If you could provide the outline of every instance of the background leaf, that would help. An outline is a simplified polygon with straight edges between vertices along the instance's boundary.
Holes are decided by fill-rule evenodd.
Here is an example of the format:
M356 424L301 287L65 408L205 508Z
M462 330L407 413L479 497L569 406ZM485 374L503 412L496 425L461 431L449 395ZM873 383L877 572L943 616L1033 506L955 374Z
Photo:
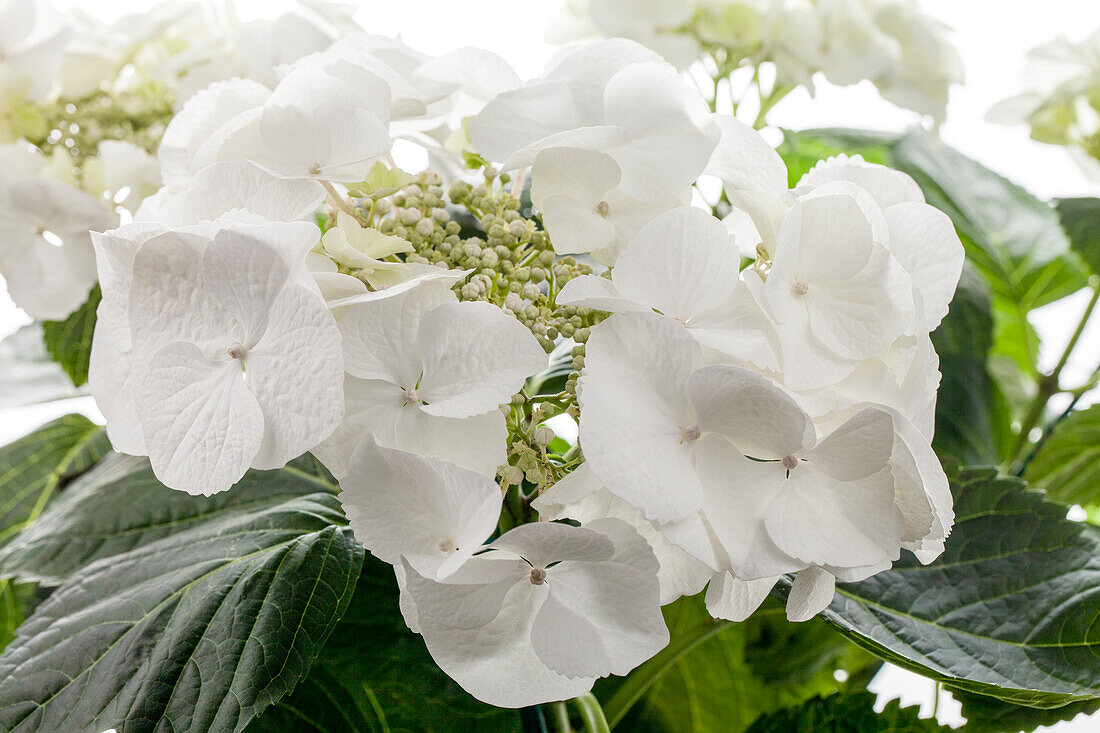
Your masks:
M997 477L993 470L965 470L952 483L957 524L941 558L924 567L907 554L890 570L856 584L838 584L835 600L821 616L850 639L888 661L957 688L1032 707L1049 708L1100 698L1100 528L1065 520L1065 507L1048 502L1018 479Z
M158 485L144 461L121 458L104 462L68 490L27 533L10 543L8 558L24 559L3 567L64 583L33 612L0 658L0 730L19 731L170 729L174 731L241 730L252 717L284 695L306 673L351 598L362 560L362 548L353 540L331 483L308 462L277 471L250 472L234 490L210 497L192 497Z
M1100 198L1068 198L1056 201L1056 206L1062 225L1070 240L1072 248L1088 263L1094 273L1100 274Z
M802 625L787 622L782 607L771 602L745 622L737 624L711 619L700 595L675 601L663 610L671 635L670 649L700 636L704 639L669 665L658 657L641 665L624 679L613 678L597 681L596 692L611 717L640 691L641 696L614 730L679 733L732 733L746 729L760 714L797 704L815 695L831 693L843 686L833 674L840 668L851 674L875 663L872 657L831 631L820 619ZM652 682L645 689L636 686L639 679Z
M0 448L0 545L7 542L42 512L64 482L83 472L111 450L105 431L82 415L71 414L52 421L14 442Z
M46 321L42 323L44 343L48 352L55 362L60 364L75 386L80 386L87 382L92 339L96 321L96 311L102 298L100 288L97 284L90 293L87 301L64 321Z
M446 733L469 730L481 733L518 733L521 729L519 711L491 707L475 700L437 667L419 636L408 629L399 611L397 586L391 566L368 556L351 603L305 682L248 727L249 732L354 733L381 731L419 733Z
M1040 726L1050 726L1063 721L1071 720L1080 714L1090 714L1100 709L1100 700L1088 700L1056 708L1041 709L1012 704L982 695L955 690L952 694L955 700L961 704L962 712L967 721L965 729L968 733L1017 733L1021 731L1029 732Z
M779 711L761 718L749 728L749 733L789 733L793 731L804 731L816 733L948 733L951 729L940 725L933 719L919 718L917 706L901 707L898 700L889 701L881 712L876 712L874 708L876 696L870 692L835 693L825 698L812 699L795 708Z
M1059 423L1043 443L1027 466L1025 477L1035 487L1045 490L1051 498L1063 503L1093 506L1100 504L1100 403L1087 409L1073 413Z

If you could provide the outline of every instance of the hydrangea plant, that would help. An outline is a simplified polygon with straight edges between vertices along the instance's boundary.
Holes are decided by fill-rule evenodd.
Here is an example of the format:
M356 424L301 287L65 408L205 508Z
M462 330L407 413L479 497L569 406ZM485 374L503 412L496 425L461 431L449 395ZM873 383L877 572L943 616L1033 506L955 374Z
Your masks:
M939 116L958 61L935 24L906 2L648 3L637 13L592 0L582 16L608 38L570 42L555 53L539 77L523 80L497 55L469 47L434 57L353 26L346 8L313 1L278 20L245 26L196 5L168 5L104 28L29 0L0 3L5 148L0 149L0 267L14 301L51 326L57 360L82 359L105 427L69 415L0 450L0 573L8 596L0 668L0 723L5 730L698 730L776 730L823 714L940 729L895 706L875 715L861 689L885 660L928 676L955 691L975 729L1030 727L1100 705L1093 621L1100 616L1100 534L1019 480L1034 477L1055 499L1094 507L1100 495L1068 465L1096 474L1092 410L1050 414L1055 394L1085 395L1090 385L1062 386L1059 376L1096 302L1097 239L1090 223L1066 219L1076 255L1051 208L918 130L902 136L846 131L788 132L779 151L676 70L703 54L715 89L736 67L777 67L755 126L789 83L874 79L885 96ZM1077 333L1054 372L1040 373L1026 311L1085 286L1094 293ZM396 162L395 144L418 146L428 167L406 172Z

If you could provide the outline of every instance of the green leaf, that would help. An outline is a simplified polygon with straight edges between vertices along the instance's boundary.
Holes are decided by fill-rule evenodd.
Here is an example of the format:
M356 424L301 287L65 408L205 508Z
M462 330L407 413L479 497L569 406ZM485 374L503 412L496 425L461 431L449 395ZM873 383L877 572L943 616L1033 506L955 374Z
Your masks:
M20 583L10 580L0 580L0 650L4 649L14 636L17 628L30 613L36 604L37 599L34 584L26 583Z
M1100 404L1072 414L1058 424L1048 438L1044 441L1027 467L1025 477L1035 487L1045 490L1052 499L1068 504L1095 505L1100 504Z
M941 458L949 456L964 464L995 464L999 462L998 439L998 414L994 409L997 393L986 364L992 341L991 298L987 284L968 266L963 274L948 314L932 336L932 341L939 356L942 376L936 408L936 426L934 446Z
M890 570L856 584L838 584L835 600L821 616L850 639L888 661L957 688L1032 707L1050 708L1100 697L1100 527L1065 520L1065 507L1048 502L1016 478L998 478L993 470L966 469L952 483L957 523L941 558L924 567L907 554Z
M312 458L278 471L251 471L233 490L209 497L192 497L157 484L145 461L119 457L104 461L65 492L32 527L5 548L5 568L64 583L33 612L0 658L0 729L8 731L119 730L239 731L257 714L287 693L308 669L350 601L364 553L352 537L329 478L315 470Z
M80 386L87 382L92 340L96 322L96 311L102 298L100 288L97 284L92 290L87 301L64 321L43 321L43 336L46 349L54 361L60 364L75 386Z
M663 609L671 637L670 645L623 679L598 680L595 690L615 731L730 733L743 730L762 713L798 703L814 695L829 693L839 688L833 673L838 669L857 671L873 659L829 630L822 621L794 625L786 621L782 607L771 603L741 625L710 618L701 595L679 600Z
M12 334L0 341L0 373L3 377L0 381L0 408L34 404L73 397L80 394L64 371L46 352L41 324L33 323L22 327Z
M1059 708L1041 709L1012 704L982 695L955 690L952 695L961 705L963 715L967 721L965 729L968 733L1016 733L1020 731L1032 731L1039 726L1048 726L1075 718L1078 714L1091 714L1100 709L1100 700L1091 700L1074 703Z
M1057 200L1056 206L1062 225L1070 240L1072 248L1078 253L1091 268L1093 273L1100 274L1100 198L1069 198Z
M869 162L890 166L889 147L895 140L896 136L868 134L867 136L854 134L849 131L835 130L817 130L806 133L785 131L783 144L777 150L788 167L788 186L793 188L803 176L811 170L819 161L841 154L860 155Z
M793 731L804 731L816 733L948 733L951 729L940 725L933 719L923 719L918 716L919 709L914 706L902 708L898 700L889 701L881 712L875 712L876 695L868 692L834 694L824 698L814 698L793 709L786 709L761 717L748 729L750 733L789 733Z
M491 707L474 699L439 669L428 652L421 637L407 628L398 608L398 592L392 566L368 556L351 603L304 684L249 726L250 733L280 733L291 730L301 733L334 733L376 731L435 733L471 730L480 733L518 733L521 729L518 711Z
M0 447L0 545L9 541L39 516L64 482L85 471L112 449L103 429L81 415L71 414L50 422L11 444Z

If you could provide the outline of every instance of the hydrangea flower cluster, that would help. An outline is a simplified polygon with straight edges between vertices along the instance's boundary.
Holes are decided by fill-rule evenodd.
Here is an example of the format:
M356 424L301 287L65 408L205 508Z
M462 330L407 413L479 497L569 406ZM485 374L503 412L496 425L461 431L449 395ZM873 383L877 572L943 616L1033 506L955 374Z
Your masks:
M6 163L0 173L0 219L15 233L0 244L0 271L16 304L37 320L63 320L87 300L96 279L93 250L87 233L130 220L144 199L162 186L161 170L154 155L171 116L195 93L216 80L240 77L275 83L277 67L328 47L338 37L357 29L342 7L313 0L276 19L241 23L228 8L219 11L210 3L188 0L168 2L106 24L83 12L60 13L43 0L0 0L0 155Z
M988 113L989 120L1006 124L1028 124L1032 138L1041 142L1065 147L1091 179L1100 181L1100 28L1076 44L1064 36L1030 50L1021 77L1021 93L997 104Z
M737 620L751 615L782 574L796 574L786 611L792 620L808 619L830 604L835 580L854 581L887 569L905 548L926 563L939 554L954 521L947 481L930 447L938 371L928 334L945 314L961 270L963 250L947 218L927 204L908 176L855 158L827 160L789 190L784 163L756 132L727 116L712 115L671 65L640 44L620 39L570 45L553 58L540 78L521 82L502 60L471 48L432 60L390 39L354 34L278 70L277 80L223 80L194 95L169 124L158 154L166 186L142 205L134 223L93 235L103 293L91 365L92 388L118 450L148 457L158 478L172 488L204 494L228 490L250 468L271 469L309 450L331 470L356 539L395 569L403 615L442 669L473 695L493 705L516 707L581 695L600 677L629 672L669 643L660 606L703 589L712 615ZM689 203L695 181L717 178L742 216L728 224ZM408 175L388 159L395 138L424 145L434 168ZM578 421L580 441L572 445L551 426Z
M705 58L715 79L723 79L742 66L774 65L776 80L764 104L772 104L794 87L803 85L813 91L813 75L819 72L833 84L851 85L867 78L887 101L942 121L950 85L963 82L962 59L947 38L947 28L921 11L915 0L655 0L640 5L629 0L569 0L548 36L555 43L593 36L630 38L656 51L681 69Z

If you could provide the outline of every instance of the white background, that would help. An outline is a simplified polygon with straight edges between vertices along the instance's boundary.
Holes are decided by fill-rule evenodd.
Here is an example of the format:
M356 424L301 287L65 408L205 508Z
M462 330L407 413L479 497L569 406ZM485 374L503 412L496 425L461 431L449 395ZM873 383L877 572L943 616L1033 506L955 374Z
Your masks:
M1100 184L1087 180L1063 150L1030 141L1024 127L1004 127L984 122L984 115L992 104L1015 93L1025 51L1062 34L1077 42L1100 26L1100 0L918 0L926 11L956 30L954 38L966 65L967 84L952 91L947 118L940 132L945 141L1044 198L1063 196L1100 196ZM410 45L433 56L467 44L501 53L525 77L536 76L554 48L543 41L543 32L562 4L562 0L378 0L362 3L358 20L369 32L400 36ZM902 130L917 121L915 116L880 100L870 83L840 89L822 82L814 100L801 89L776 107L769 121L793 129L826 126L842 126ZM1032 320L1044 339L1043 360L1045 368L1053 366L1088 299L1080 293L1040 310ZM90 397L46 406L0 411L0 441L6 442L54 416L77 409L96 415ZM904 703L919 702L930 715L932 682L890 667L871 686L885 697L901 696ZM1063 374L1067 385L1084 379L1100 362L1100 317L1094 319ZM106 20L150 6L137 0L54 0L61 8L77 6ZM237 0L241 17L272 16L287 9L290 3L267 0ZM0 338L30 320L13 306L0 286ZM1052 728L1062 733L1096 731L1099 718L1082 718ZM961 721L955 702L941 700L938 716L942 723L955 724Z

